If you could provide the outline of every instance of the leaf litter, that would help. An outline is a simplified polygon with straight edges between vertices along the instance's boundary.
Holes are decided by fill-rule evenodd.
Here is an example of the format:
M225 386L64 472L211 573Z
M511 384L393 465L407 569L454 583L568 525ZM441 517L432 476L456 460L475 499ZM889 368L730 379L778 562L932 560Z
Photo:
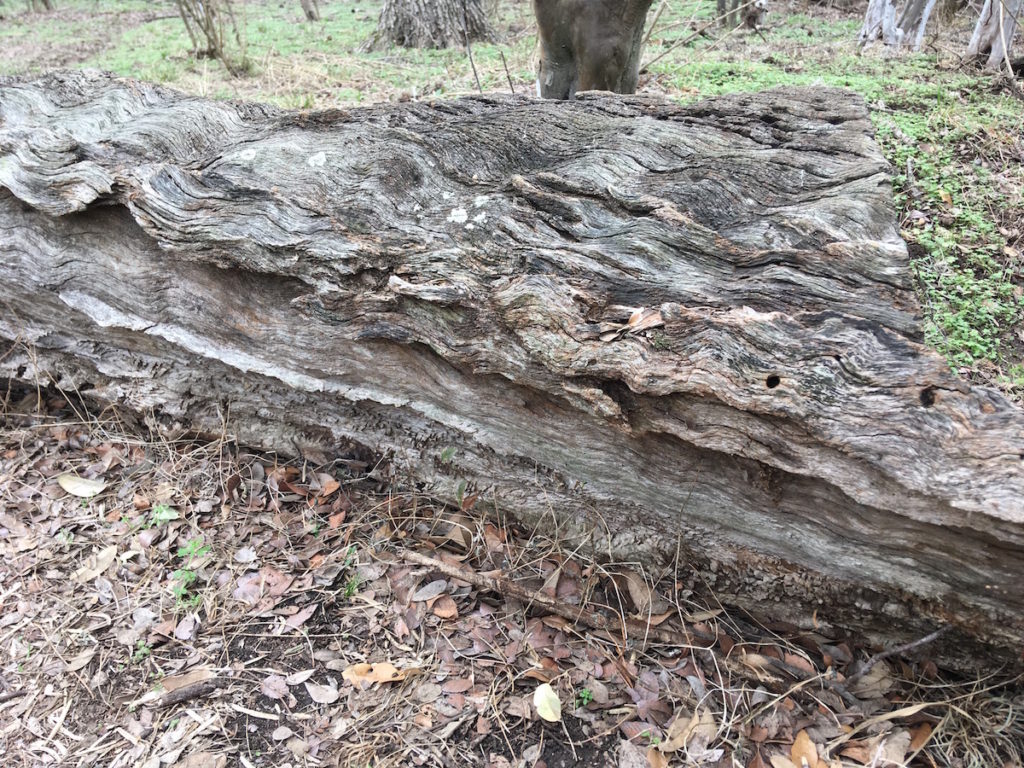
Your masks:
M202 443L125 433L117 423L79 423L55 395L41 413L15 406L5 416L0 453L0 744L7 765L158 766L240 765L439 766L719 766L723 768L1019 765L1024 732L1019 680L948 680L921 651L909 659L880 661L858 675L858 663L878 651L855 641L776 627L770 632L743 615L698 599L700 585L682 568L648 571L636 564L596 562L508 519L486 518L469 502L454 510L349 470L367 461L296 460L248 452L228 441ZM61 477L89 477L97 493L74 493Z

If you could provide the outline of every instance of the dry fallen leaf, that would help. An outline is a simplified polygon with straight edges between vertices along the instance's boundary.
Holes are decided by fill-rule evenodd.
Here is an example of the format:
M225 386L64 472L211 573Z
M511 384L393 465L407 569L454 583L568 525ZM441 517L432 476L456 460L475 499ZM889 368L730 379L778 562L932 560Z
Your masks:
M561 718L561 702L559 697L549 683L542 683L535 691L533 697L533 703L538 715L543 719L549 722L558 722Z
M75 571L72 578L79 583L87 583L92 581L97 577L106 571L109 566L114 562L117 552L117 548L114 544L103 549L96 554L88 558L85 562L79 569Z
M452 619L457 618L458 614L457 606L452 598L447 595L443 595L434 602L431 609L434 615L444 619Z
M448 587L447 581L443 579L439 579L429 583L418 590L412 597L412 601L417 602L423 602L436 597L444 593Z
M912 738L909 747L910 752L916 752L923 748L928 742L932 734L932 727L929 723L924 722L912 730Z
M73 672L81 669L87 665L95 655L96 651L95 647L81 652L67 662L66 671Z
M778 754L770 756L770 761L772 768L798 768L790 759L782 755L776 755Z
M650 768L668 768L669 763L667 757L661 752L654 747L650 747L647 751L646 755Z
M288 686L284 677L279 675L270 675L261 681L260 688L261 693L268 698L273 699L280 699L288 694Z
M95 496L101 492L106 488L106 482L99 480L84 478L71 474L62 474L56 478L57 482L67 493L80 498L90 498Z
M293 731L287 726L281 725L272 731L271 738L275 741L282 741L293 735Z
M819 760L817 750L814 744L805 730L801 730L797 735L791 748L791 758L793 763L800 768L817 768Z
M336 688L325 685L320 685L309 682L304 683L306 689L313 701L322 704L334 704L338 699L340 694Z
M343 679L357 686L364 686L376 683L389 683L403 681L410 670L396 668L393 664L386 662L380 662L375 664L363 663L352 665L345 669L342 674Z

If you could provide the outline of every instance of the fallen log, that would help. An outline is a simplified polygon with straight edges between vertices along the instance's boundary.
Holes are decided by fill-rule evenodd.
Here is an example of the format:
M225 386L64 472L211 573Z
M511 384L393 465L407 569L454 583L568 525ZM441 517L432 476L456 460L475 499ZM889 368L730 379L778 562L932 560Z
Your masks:
M681 106L658 100L588 95L571 104L492 96L313 113L211 101L97 73L59 73L33 81L0 80L0 339L0 371L18 380L47 381L143 413L168 429L230 430L245 444L291 453L308 447L337 453L357 444L389 458L394 474L443 499L465 493L600 552L642 558L650 567L682 561L681 579L728 602L830 634L852 628L882 642L905 642L952 623L938 653L960 667L1019 656L1024 625L1024 414L996 392L966 385L924 344L906 250L897 233L887 171L861 100L834 88L780 89Z

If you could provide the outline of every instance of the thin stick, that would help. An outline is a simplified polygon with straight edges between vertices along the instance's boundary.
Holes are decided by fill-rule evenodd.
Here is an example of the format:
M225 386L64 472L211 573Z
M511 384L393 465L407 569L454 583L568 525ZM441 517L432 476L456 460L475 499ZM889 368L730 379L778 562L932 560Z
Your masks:
M503 64L509 86L512 94L515 95L515 90L513 82L510 75L505 56L503 51L499 51Z
M863 677L879 662L887 658L898 655L933 642L951 629L951 625L947 625L923 637L872 656L859 671L847 678L844 684L847 688L851 688L855 683Z

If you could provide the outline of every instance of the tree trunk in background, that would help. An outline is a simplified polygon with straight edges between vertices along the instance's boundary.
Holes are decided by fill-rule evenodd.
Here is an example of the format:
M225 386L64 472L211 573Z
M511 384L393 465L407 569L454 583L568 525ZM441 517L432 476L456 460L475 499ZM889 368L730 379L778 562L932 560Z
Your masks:
M394 45L410 48L434 48L461 47L470 42L492 39L492 33L485 16L481 0L385 0L379 19L376 33L369 42L370 47L383 47Z
M1013 40L1016 36L1024 7L1024 0L986 0L975 28L967 50L967 58L984 58L986 66L993 69L1000 69L1010 60Z
M936 0L907 0L902 10L897 17L898 7L897 0L870 0L865 15L865 19L858 36L858 41L862 47L880 40L887 46L898 48L905 47L915 51L920 49L927 23L936 4Z
M291 114L263 105L209 101L97 73L66 73L27 83L0 79L0 374L31 382L49 382L143 414L168 430L232 431L242 443L292 453L307 446L336 454L355 442L388 458L394 477L447 500L466 492L575 546L658 563L681 563L684 587L836 637L850 627L885 643L916 639L942 623L955 625L936 653L961 666L1020 656L1024 624L1024 414L995 391L967 386L923 342L908 255L898 234L887 170L860 97L835 89L780 89L684 105L659 100L586 95L575 103L489 97Z
M317 0L301 0L302 7L307 20L312 21L316 21L320 20L319 10Z

